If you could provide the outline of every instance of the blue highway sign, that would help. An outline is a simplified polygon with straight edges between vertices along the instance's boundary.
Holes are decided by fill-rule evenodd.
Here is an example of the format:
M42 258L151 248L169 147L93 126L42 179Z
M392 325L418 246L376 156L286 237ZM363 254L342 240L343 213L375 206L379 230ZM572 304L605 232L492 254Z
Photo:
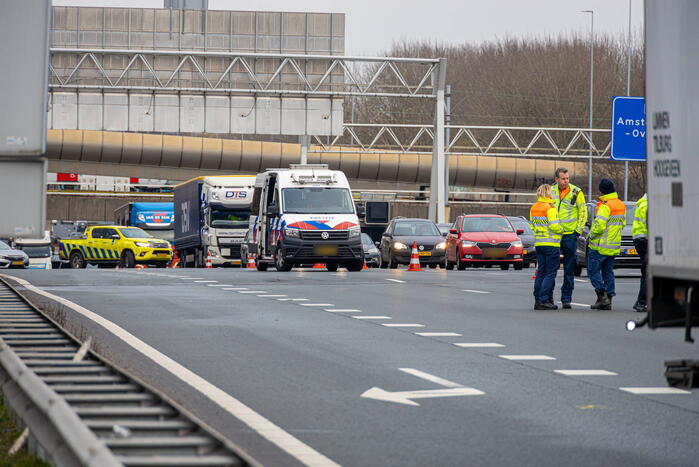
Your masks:
M636 97L618 96L613 98L612 106L613 106L612 126L611 145L611 160L646 161L646 126L645 99L642 97Z

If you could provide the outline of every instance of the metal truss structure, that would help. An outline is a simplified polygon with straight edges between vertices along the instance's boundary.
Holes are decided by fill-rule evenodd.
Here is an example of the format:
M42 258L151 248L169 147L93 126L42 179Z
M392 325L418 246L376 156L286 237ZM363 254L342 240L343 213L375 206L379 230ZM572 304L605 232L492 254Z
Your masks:
M181 92L271 95L290 95L336 97L347 96L433 98L437 97L434 78L440 67L440 59L393 58L387 57L357 57L326 55L296 55L199 51L51 48L50 87L54 89L81 89L162 92Z
M593 158L609 158L611 143L611 130L606 129L518 127L483 126L467 125L444 125L450 136L445 145L445 153L451 155L552 158L561 159L589 159L591 153ZM379 151L389 153L431 153L434 142L434 126L415 124L350 124L346 123L343 128L343 134L330 139L315 136L314 141L318 147L310 152L356 152Z

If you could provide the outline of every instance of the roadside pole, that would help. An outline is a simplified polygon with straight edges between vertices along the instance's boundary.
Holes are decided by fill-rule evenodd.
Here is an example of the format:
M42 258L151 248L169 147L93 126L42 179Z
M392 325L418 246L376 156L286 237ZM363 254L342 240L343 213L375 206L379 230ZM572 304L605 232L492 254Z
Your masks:
M627 61L627 86L626 95L630 97L631 83L631 60L632 48L631 25L632 27L631 18L632 20L631 14L632 0L629 0L629 7L628 9L629 13L628 22L629 20L628 31L628 38ZM629 162L625 160L624 165L624 200L628 202L628 186L629 166Z

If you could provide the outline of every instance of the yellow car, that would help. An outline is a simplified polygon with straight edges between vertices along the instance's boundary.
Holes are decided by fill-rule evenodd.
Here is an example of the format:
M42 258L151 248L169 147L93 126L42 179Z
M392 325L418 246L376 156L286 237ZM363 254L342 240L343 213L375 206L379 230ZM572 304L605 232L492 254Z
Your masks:
M60 258L69 260L70 266L75 269L85 268L89 264L93 264L99 267L112 268L118 266L126 268L132 268L139 264L150 265L163 268L172 260L172 251L170 243L165 240L156 239L142 229L135 227L100 225L87 227L82 237L78 239L66 239L59 242Z

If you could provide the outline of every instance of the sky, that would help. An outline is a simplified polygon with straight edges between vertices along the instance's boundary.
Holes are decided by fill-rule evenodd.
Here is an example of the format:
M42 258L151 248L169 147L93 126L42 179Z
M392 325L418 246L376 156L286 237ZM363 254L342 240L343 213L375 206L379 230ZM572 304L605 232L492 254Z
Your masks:
M632 30L639 34L643 24L643 0L544 0L430 0L426 1L372 0L209 0L209 9L219 10L296 11L346 13L346 55L377 55L389 49L394 41L414 39L451 43L479 43L509 37L529 37L572 32L590 34L590 14L581 13L580 10L594 10L594 33L620 34L625 36L628 32L629 4L631 2ZM161 8L164 0L54 0L53 5L132 7Z

